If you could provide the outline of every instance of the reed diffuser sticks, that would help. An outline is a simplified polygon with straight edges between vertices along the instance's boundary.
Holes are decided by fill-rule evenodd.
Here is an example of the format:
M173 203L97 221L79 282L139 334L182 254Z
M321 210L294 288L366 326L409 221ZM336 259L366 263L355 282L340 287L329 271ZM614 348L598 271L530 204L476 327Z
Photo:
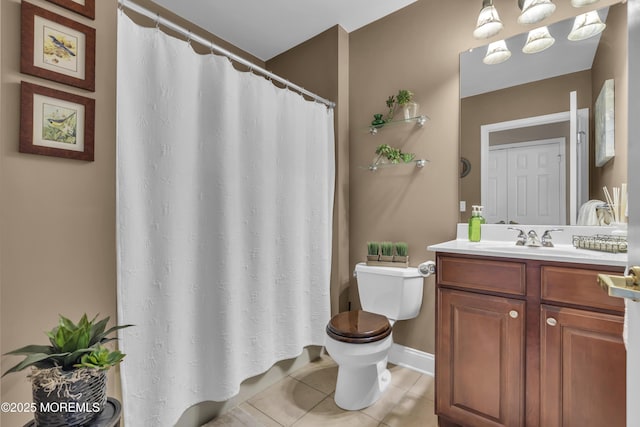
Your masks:
M609 211L613 219L613 222L617 223L626 222L626 215L628 200L627 183L622 183L621 187L612 187L613 198L606 185L603 189L606 202L609 208Z

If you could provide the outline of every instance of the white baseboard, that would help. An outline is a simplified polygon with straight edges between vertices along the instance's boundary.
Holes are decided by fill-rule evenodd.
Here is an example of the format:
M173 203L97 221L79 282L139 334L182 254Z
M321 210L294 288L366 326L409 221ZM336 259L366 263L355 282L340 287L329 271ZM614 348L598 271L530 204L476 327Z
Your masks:
M393 343L389 352L388 361L393 364L405 367L427 375L434 376L435 366L435 360L434 355L408 347L399 344Z

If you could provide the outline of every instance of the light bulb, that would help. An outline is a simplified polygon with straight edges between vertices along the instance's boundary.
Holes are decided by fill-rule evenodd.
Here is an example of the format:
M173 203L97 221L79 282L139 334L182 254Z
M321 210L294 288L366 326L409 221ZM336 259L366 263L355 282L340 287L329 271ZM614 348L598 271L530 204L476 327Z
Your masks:
M483 6L479 14L476 27L473 33L473 36L478 39L484 39L492 37L502 30L503 26L492 0L483 0Z
M547 27L545 26L530 31L528 35L527 41L522 50L523 52L528 54L540 52L550 47L555 43L555 39L551 35Z
M489 44L486 55L483 59L484 64L493 65L501 63L505 61L511 57L511 51L507 48L505 40L501 40Z
M520 0L519 2L522 12L516 22L523 24L531 24L539 22L548 17L555 11L556 6L549 0Z

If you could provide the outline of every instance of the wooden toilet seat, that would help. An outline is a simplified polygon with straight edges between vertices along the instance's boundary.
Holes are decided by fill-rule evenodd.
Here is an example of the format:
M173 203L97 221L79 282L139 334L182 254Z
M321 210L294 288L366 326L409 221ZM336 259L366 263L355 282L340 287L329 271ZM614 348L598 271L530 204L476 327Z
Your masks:
M340 313L334 316L327 325L326 330L327 334L335 340L348 343L357 344L363 344L382 340L391 334L392 328L387 318L381 315L361 310L354 310Z

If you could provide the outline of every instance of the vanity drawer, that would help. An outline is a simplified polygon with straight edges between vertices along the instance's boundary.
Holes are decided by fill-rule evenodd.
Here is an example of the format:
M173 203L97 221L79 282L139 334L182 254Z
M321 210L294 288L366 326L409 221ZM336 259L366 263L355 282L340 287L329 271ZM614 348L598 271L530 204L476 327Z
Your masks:
M615 274L620 275L622 272L602 271L574 268L570 268L551 266L541 266L541 296L542 300L570 304L615 311L624 312L624 301L619 298L610 297L597 283L597 275L600 273Z
M439 285L452 286L459 288L496 292L515 295L526 295L526 264L519 262L513 262L482 259L464 258L452 256L438 256L437 276Z

